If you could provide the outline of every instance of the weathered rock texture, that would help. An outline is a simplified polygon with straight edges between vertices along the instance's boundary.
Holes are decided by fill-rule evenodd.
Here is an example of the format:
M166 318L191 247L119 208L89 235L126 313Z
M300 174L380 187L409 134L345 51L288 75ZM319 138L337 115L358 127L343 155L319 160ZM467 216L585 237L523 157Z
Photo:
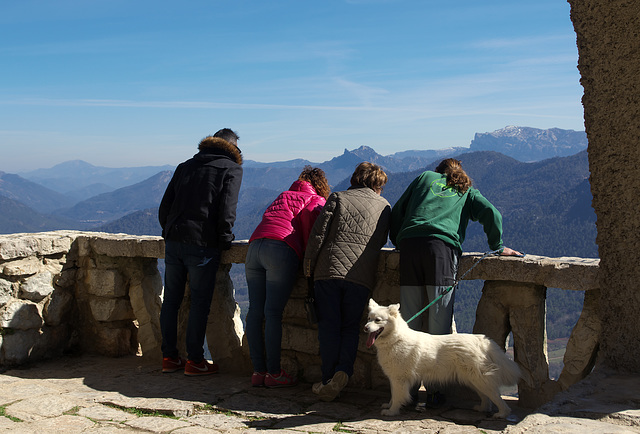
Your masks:
M597 242L601 259L600 278L600 314L602 321L601 363L610 368L640 372L640 323L637 319L640 311L640 201L637 197L637 186L640 163L640 81L638 75L640 67L640 2L632 0L603 1L599 0L570 0L571 16L577 36L579 59L578 66L584 91L585 126L589 143L588 148L593 206L597 215Z
M161 339L159 325L162 284L156 261L165 255L162 238L63 231L37 234L0 235L0 364L6 367L71 351L118 356L138 353L159 364ZM600 326L597 304L598 259L530 257L523 258L487 257L480 262L481 254L468 253L461 258L460 271L468 279L485 279L485 287L478 307L475 331L490 336L504 348L506 337L513 332L515 357L524 374L519 386L521 406L535 407L547 401L557 392L585 377L591 370L597 349ZM224 371L251 374L251 369L247 346L229 272L232 263L244 263L248 244L239 242L223 254L207 328L207 340L211 354ZM305 313L306 280L301 274L283 315L282 366L308 382L318 381L321 376L316 327L310 324ZM546 347L545 308L546 288L551 286L587 292L584 309L567 348L564 370L559 383L549 379ZM398 252L383 248L379 263L373 298L381 304L395 303L399 298ZM388 388L388 381L377 363L375 349L365 348L366 336L362 332L354 374L350 385L371 388ZM179 317L180 344L184 355L184 332L188 315L189 293L188 286Z

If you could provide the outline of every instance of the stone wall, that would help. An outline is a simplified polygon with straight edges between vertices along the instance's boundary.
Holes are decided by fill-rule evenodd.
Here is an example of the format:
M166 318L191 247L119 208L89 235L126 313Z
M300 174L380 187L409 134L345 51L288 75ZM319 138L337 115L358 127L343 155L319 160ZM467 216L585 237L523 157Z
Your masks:
M69 237L35 237L25 240L19 235L14 237L6 236L9 240L0 244L0 364L10 365L23 363L30 358L35 359L61 353L74 345L78 338L71 325L71 320L78 313L74 306L75 267L67 264L72 241Z
M114 356L134 354L145 348L151 353L158 354L159 324L157 313L160 307L161 281L157 266L157 258L164 255L162 241L156 237L135 237L60 231L40 234L3 235L0 240L0 365L14 365L75 351L82 351Z
M640 68L640 3L636 0L570 0L571 16L577 36L579 59L578 66L584 91L585 126L589 144L588 148L593 204L597 217L597 242L601 259L600 285L602 289L599 301L603 327L601 361L607 367L640 373L640 323L636 320L640 307L640 200L636 198L640 161L640 81L638 75Z
M159 317L161 304L162 282L157 266L157 258L165 257L162 238L62 231L38 234L0 235L0 365L7 367L62 354L67 351L87 352L111 356L138 354L151 363L161 363ZM480 262L481 254L463 254L460 265L460 275L471 269L465 278L486 280L478 308L474 332L488 335L504 348L507 336L513 332L516 359L524 374L519 387L520 405L535 407L549 400L556 393L583 378L591 371L597 350L600 328L597 305L598 259L550 258L528 255L524 258L490 256ZM252 367L229 272L232 263L244 263L248 244L236 241L231 249L223 254L207 328L207 341L212 355L223 371L250 375ZM307 382L317 382L321 378L316 326L310 324L305 313L306 280L301 274L283 315L282 366ZM565 368L558 382L549 379L545 323L545 300L547 287L587 291L584 309L571 337L565 357ZM398 251L383 249L379 261L377 281L372 297L381 304L396 303L399 299ZM362 331L352 385L369 388L388 388L388 382L378 366L374 349L365 348L366 336ZM179 316L180 341L184 355L184 333L188 312L189 288Z

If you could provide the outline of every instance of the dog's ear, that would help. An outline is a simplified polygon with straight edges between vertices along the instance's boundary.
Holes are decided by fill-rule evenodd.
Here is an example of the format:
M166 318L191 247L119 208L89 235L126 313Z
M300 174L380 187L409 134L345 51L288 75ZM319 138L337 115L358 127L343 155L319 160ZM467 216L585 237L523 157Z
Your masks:
M389 311L392 316L396 316L399 314L400 304L394 304L389 306Z
M369 300L369 304L368 306L370 310L373 309L377 308L379 306L372 298Z

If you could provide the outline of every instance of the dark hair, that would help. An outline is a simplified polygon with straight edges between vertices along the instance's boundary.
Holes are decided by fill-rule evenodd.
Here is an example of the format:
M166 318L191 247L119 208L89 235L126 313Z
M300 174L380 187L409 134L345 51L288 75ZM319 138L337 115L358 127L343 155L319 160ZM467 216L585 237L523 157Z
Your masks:
M324 172L321 168L314 168L308 165L307 165L299 176L298 180L306 181L310 183L316 191L318 195L323 196L326 200L330 193L330 188Z
M472 186L472 181L471 179L462 168L460 161L452 158L442 160L435 170L435 171L439 173L447 175L447 186L458 189L461 193L465 193L468 188Z
M223 128L216 132L213 136L214 137L221 138L226 141L236 146L237 146L237 142L239 138L238 134L232 130L228 128Z
M350 180L352 186L358 186L367 187L376 192L381 192L383 186L387 183L388 177L381 167L375 164L368 162L361 162L356 168Z

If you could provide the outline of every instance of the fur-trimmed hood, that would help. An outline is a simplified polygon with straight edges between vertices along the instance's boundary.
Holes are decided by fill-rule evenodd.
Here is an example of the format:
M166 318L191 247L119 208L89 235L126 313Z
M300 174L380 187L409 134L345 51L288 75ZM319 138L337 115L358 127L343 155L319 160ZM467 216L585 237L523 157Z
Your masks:
M228 157L241 166L243 161L241 151L238 147L223 139L218 137L208 136L200 141L198 148L200 152L211 152L224 155Z

